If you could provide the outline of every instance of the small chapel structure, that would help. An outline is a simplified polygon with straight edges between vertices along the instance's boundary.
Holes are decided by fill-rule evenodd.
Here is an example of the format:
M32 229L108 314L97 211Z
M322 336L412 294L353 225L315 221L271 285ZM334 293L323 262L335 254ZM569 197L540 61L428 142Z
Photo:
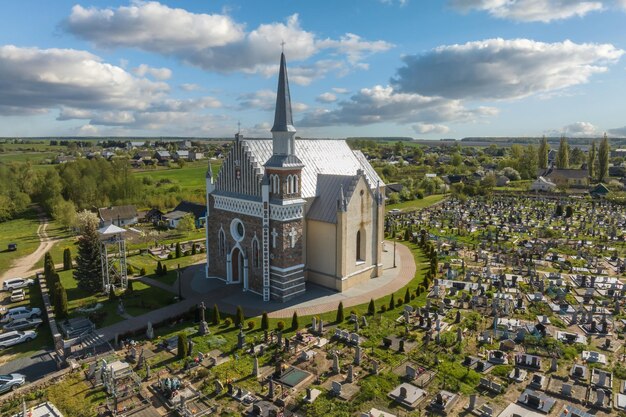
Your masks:
M382 255L384 208L384 184L361 152L351 150L345 140L315 139L295 139L285 54L281 54L274 123L271 131L273 139L246 139L239 133L235 135L235 140L216 178L212 173L210 163L206 178L207 219L206 226L207 257L206 276L242 286L242 290L257 294L265 300L285 301L305 293L307 281L341 292L382 274Z

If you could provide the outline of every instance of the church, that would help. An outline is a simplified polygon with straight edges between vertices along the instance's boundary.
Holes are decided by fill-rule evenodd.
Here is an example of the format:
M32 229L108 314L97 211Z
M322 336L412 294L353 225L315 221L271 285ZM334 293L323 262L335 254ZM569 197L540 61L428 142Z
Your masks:
M206 225L206 245L207 251L206 276L241 286L243 290L257 294L265 300L283 302L303 294L309 282L341 292L381 275L384 209L384 184L361 152L351 150L345 140L315 139L295 139L286 62L284 52L281 56L272 139L246 139L238 134L216 177L209 167L206 177L207 220Z

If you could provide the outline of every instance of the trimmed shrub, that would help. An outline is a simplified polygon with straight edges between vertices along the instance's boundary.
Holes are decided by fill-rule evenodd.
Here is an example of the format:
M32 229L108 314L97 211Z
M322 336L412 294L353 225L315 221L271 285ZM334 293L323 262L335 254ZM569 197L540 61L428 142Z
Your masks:
M337 309L336 320L337 323L342 323L344 320L344 309L343 304L344 303L340 302Z

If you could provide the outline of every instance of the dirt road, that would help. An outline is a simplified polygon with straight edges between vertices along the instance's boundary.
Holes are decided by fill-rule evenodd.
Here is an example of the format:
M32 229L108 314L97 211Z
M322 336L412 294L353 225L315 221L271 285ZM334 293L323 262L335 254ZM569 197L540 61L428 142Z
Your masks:
M56 243L56 239L52 239L48 237L46 230L48 226L48 219L44 213L40 212L39 216L40 222L37 232L40 242L38 248L32 253L20 258L16 259L8 270L4 271L0 276L0 283L7 279L17 277L21 277L25 278L35 273L36 270L35 265L52 247Z

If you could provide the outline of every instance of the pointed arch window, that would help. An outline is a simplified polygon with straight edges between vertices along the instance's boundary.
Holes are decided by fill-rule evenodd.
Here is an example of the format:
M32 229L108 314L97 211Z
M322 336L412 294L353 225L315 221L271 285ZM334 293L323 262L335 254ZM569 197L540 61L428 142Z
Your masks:
M225 256L226 250L225 234L223 229L219 229L221 230L218 233L218 251L220 256Z
M358 263L365 262L366 258L366 240L365 231L362 227L359 231L357 231L355 244L356 254L356 262Z
M253 267L258 268L260 265L260 260L259 243L257 238L256 235L252 241L252 263Z
M280 180L278 175L273 173L270 177L271 189L272 193L275 194L279 194L280 190Z

